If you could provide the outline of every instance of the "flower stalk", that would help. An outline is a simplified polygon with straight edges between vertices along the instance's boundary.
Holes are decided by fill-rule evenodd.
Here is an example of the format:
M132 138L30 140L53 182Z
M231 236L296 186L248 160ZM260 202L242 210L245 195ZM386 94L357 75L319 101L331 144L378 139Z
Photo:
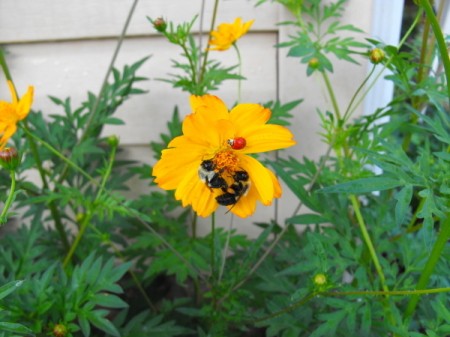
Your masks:
M10 170L11 184L10 190L6 201L2 211L0 215L0 226L6 223L7 219L8 210L9 210L15 197L16 181L16 174L14 170Z

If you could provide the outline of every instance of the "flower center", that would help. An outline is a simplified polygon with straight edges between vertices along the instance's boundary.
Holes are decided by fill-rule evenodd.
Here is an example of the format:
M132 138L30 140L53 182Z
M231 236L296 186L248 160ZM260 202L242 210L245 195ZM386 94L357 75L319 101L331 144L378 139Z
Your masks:
M238 170L238 165L239 161L237 157L234 153L233 151L227 150L223 150L217 153L216 153L213 159L215 166L218 171L223 171L234 172Z

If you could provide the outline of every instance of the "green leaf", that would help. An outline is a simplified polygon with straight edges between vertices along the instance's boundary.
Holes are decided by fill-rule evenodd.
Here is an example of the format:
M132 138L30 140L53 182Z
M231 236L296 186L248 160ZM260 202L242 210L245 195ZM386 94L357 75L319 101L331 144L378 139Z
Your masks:
M97 311L90 312L87 317L90 322L96 327L101 330L111 335L116 337L120 337L120 334L116 327L108 320L104 317L108 312L104 310L95 310Z
M381 176L376 176L378 177L363 178L323 188L318 192L327 193L341 193L358 194L367 193L375 191L381 191L390 189L401 186L405 184L403 181Z
M6 331L14 333L25 334L33 334L33 331L22 325L21 324L4 322L0 322L0 331Z
M24 281L23 280L20 280L16 281L12 281L1 287L0 288L0 299L2 299L14 291L23 284Z
M286 220L287 223L292 224L317 224L329 222L330 220L318 214L301 214L290 218Z
M103 307L110 308L124 308L128 307L128 304L116 295L105 293L101 293L103 294L98 294L94 295L90 301L90 302Z
M402 224L404 220L409 209L409 205L411 201L413 193L413 186L411 185L406 185L396 194L395 198L397 202L395 209L395 215L396 225L398 226Z

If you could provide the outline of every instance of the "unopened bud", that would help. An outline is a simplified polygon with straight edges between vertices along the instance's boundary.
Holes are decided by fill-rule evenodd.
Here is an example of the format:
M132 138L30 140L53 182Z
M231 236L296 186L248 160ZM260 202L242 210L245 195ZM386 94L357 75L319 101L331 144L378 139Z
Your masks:
M164 33L167 27L167 23L165 21L162 17L160 17L153 21L153 25L156 30L162 33Z
M12 147L7 147L0 151L0 165L4 168L8 170L16 170L20 163L20 157L16 149Z
M378 64L384 60L385 56L385 54L383 50L379 48L376 48L371 50L369 55L370 61L374 64Z
M322 286L326 284L327 282L327 278L325 274L319 273L314 276L313 281L316 286Z
M53 336L58 337L63 337L67 336L68 331L66 326L62 324L58 324L54 326L53 331Z
M308 66L314 69L317 69L318 68L320 63L319 62L318 58L314 57L310 59L308 63Z
M115 135L112 135L107 138L107 142L109 145L109 146L113 147L113 148L118 146L119 142L119 138Z

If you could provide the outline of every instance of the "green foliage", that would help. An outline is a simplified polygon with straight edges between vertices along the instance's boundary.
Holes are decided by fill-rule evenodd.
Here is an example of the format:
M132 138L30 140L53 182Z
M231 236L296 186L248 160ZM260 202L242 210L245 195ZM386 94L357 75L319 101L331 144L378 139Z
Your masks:
M11 173L0 169L0 195L13 195L16 214L8 213L8 221L19 221L18 229L0 236L0 337L21 336L50 336L85 337L196 336L207 337L280 336L284 337L357 336L445 336L450 334L449 288L450 182L449 174L450 122L448 111L447 79L423 57L435 53L424 40L391 47L373 39L357 40L358 28L342 22L343 11L350 4L345 0L326 2L318 0L274 0L292 13L295 20L285 23L295 33L276 47L289 47L288 55L308 64L307 75L321 71L330 103L326 110L318 112L322 128L319 135L329 148L315 159L280 153L264 161L290 191L296 203L290 210L278 206L277 219L266 218L254 224L260 232L253 239L241 234L220 216L211 219L211 232L198 236L199 219L190 208L183 208L172 191L157 190L151 178L152 165L118 159L116 155L122 150L117 138L103 136L104 125L120 125L125 123L114 115L122 102L144 92L138 85L146 79L138 74L147 57L119 70L113 68L99 95L89 92L85 100L75 108L70 98L49 97L60 112L49 116L39 111L30 113L14 136L13 143L24 159L15 172L18 189L10 191ZM215 61L192 32L196 18L178 25L163 19L149 20L157 31L182 51L172 63L175 72L163 80L174 87L198 96L220 88L225 80L244 80L239 65L227 66ZM347 106L339 106L329 81L336 62L345 61L359 67L356 55L367 57L369 46L381 48L386 56L377 67L387 67L392 73L387 77L396 87L393 101L373 113L351 119L365 92L363 84ZM172 140L182 134L182 119L176 106L159 138L148 144L156 161ZM269 123L285 126L293 125L302 99L287 102L269 101L263 105L272 111ZM141 195L129 192L129 182L137 180L149 189ZM38 172L40 183L28 179L30 169ZM369 80L377 76L376 67Z
M297 35L290 36L290 41L280 43L278 47L289 47L288 56L300 58L301 63L308 64L307 75L311 75L315 71L325 72L323 71L333 72L333 66L328 54L332 54L339 59L354 63L358 63L351 54L359 54L358 49L367 49L368 45L364 43L356 41L353 37L343 37L338 35L344 32L363 32L351 24L343 24L339 21L344 10L344 6L347 0L341 0L325 5L320 1L284 1L277 1L284 5L294 14L296 21L283 22L283 24L294 26L297 30ZM309 17L312 21L305 21Z

